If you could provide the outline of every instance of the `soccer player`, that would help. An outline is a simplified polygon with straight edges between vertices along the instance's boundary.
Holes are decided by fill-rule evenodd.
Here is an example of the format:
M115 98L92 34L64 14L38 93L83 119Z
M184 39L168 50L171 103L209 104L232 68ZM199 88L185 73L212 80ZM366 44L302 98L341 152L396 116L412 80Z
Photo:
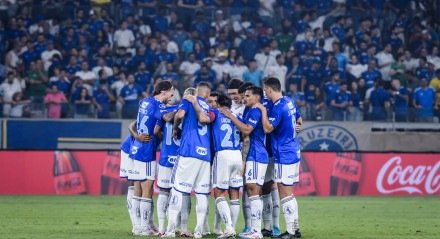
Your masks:
M162 134L162 146L160 155L157 178L157 186L159 187L160 191L157 202L157 209L159 228L159 234L162 235L165 233L165 222L168 205L170 190L172 187L171 180L173 167L177 158L177 154L180 144L180 140L172 137L172 133L175 113L178 109L178 105L174 106L170 106L162 111L163 115L161 119L157 121L155 129L155 135ZM188 237L192 237L192 235L187 228L190 205L190 199L187 199L180 215L181 229L181 236ZM185 90L184 95L189 95L187 94L195 95L195 88L189 88Z
M133 159L133 166L128 179L135 181L134 185L135 186L132 205L136 217L135 224L135 230L134 235L140 235L149 236L154 234L154 226L151 219L153 214L152 203L153 186L156 175L156 140L154 136L149 142L142 142L137 139L132 142L129 157ZM152 135L157 120L161 118L160 109L165 107L163 104L173 97L173 87L170 81L160 81L155 87L153 97L149 97L142 100L139 104L138 114L136 124L137 134Z
M253 86L246 90L245 97L246 105L249 109L244 117L244 123L227 110L220 109L221 113L228 117L244 135L250 135L250 146L246 161L245 178L246 188L249 198L251 213L251 231L240 233L238 237L245 238L262 238L261 229L261 220L263 205L260 197L261 193L261 188L264 183L266 170L268 161L268 155L265 146L265 135L261 120L261 110L255 106L259 104L263 96L263 91L261 88Z
M167 231L164 237L175 237L175 228L178 215L182 209L183 197L184 194L190 194L194 188L196 194L197 202L196 207L197 225L194 232L194 238L202 238L202 232L208 206L208 196L210 192L210 162L211 158L210 141L210 132L207 125L213 121L215 117L206 101L210 94L211 90L210 85L204 82L200 82L197 87L197 97L191 98L191 97L183 99L175 116L173 131L174 137L181 136L181 143L178 158L173 173L173 188L171 191L171 195L169 207L169 218ZM179 135L179 126L182 122L182 130Z
M264 89L266 96L273 102L273 106L268 115L265 107L261 103L256 106L262 111L262 121L265 133L271 133L271 141L274 158L274 180L277 184L281 200L287 231L276 238L297 238L301 237L298 220L298 207L297 202L293 194L293 185L299 181L300 147L297 136L297 133L300 129L302 122L299 110L294 103L288 98L282 96L281 85L278 79L274 78L269 78L264 81Z
M212 171L214 194L217 210L225 225L225 233L218 238L231 238L236 236L235 227L239 214L240 209L239 196L239 190L243 185L243 166L240 141L240 133L236 126L218 110L214 110L215 115L215 119L212 125L212 131L215 154ZM226 111L229 111L233 100L223 94L219 94L217 101L219 107ZM223 196L226 191L228 191L231 203L230 207Z
M121 145L120 150L121 148L120 159L121 157L120 168L120 178L128 178L128 172L129 168L132 163L130 162L129 155L131 144L134 139L132 135L128 135ZM133 182L129 181L129 185L127 192L127 207L130 218L130 220L132 224L132 232L134 232L135 218L135 214L132 213L132 201L134 190Z

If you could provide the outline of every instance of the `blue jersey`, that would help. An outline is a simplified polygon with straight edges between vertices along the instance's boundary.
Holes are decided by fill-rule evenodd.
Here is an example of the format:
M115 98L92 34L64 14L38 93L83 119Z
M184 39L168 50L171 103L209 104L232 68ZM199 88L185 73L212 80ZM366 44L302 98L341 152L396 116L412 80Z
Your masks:
M267 164L268 162L268 154L266 150L265 143L265 135L261 120L261 112L258 108L254 107L249 109L244 118L244 123L252 126L253 130L250 136L250 145L249 152L247 157L247 161L254 161Z
M199 159L205 161L210 162L211 160L210 137L211 133L207 124L203 124L199 122L194 108L192 104L184 98L178 108L184 110L186 113L182 123L182 132L181 145L179 149L179 155L185 157L190 157ZM210 108L204 98L197 97L197 101L199 105L205 113L209 112Z
M131 135L127 136L126 138L121 145L120 149L124 152L124 153L129 154L131 145L134 139Z
M220 111L214 109L215 119L212 125L212 131L214 147L215 153L224 150L241 150L240 139L240 133L236 126L232 122L229 118L225 117Z
M178 150L180 145L180 140L173 138L173 122L166 122L162 119L157 121L157 125L161 127L163 134L162 142L162 146L160 154L159 165L166 167L173 167L176 159ZM176 106L172 106L165 109L166 110L161 110L162 115L168 113L177 111L178 107Z
M297 163L300 159L300 147L295 129L297 121L300 117L300 113L298 109L294 103L287 97L282 97L274 103L274 106L271 111L269 115L269 120L273 126L274 130L271 135L272 135L272 149L274 154L275 162L282 164L290 164Z
M138 134L146 134L151 136L154 138L150 141L145 143L140 142L136 140L132 143L130 153L130 158L140 161L145 162L155 161L156 157L156 138L154 135L154 128L156 124L157 120L161 119L160 109L164 109L166 107L159 101L153 97L149 97L144 99L140 103L138 113L136 126Z

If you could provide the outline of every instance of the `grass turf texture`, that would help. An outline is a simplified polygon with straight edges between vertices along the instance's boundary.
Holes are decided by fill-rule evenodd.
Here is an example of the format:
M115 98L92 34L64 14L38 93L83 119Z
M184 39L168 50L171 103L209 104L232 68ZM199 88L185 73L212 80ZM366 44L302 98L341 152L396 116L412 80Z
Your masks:
M440 228L440 202L438 197L313 197L297 197L300 208L300 221L303 238L426 238L439 238ZM125 197L115 196L0 196L0 238L4 239L13 238L22 238L43 239L55 238L59 239L70 238L136 238L130 235L131 226L125 205ZM193 205L188 228L193 229L195 225L195 214ZM213 200L210 200L210 226L213 231ZM239 220L238 231L243 228L242 216Z

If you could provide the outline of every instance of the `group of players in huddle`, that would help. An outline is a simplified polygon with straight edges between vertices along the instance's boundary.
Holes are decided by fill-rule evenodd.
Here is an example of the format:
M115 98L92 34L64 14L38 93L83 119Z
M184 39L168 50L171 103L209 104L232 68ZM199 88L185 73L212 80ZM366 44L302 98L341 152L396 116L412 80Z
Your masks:
M209 196L213 190L216 208L215 232L219 238L232 238L236 236L236 225L240 211L239 190L243 186L243 213L245 221L245 227L238 237L243 238L262 238L268 236L275 238L301 238L298 220L298 205L293 193L293 185L299 181L300 147L297 137L302 121L299 110L291 99L282 95L280 81L275 78L266 78L263 89L239 80L231 80L228 89L228 95L211 92L210 84L203 82L199 83L196 88L189 88L185 90L183 98L179 105L169 105L168 101L173 97L174 88L169 81L160 81L155 87L153 96L140 101L137 120L129 126L131 135L126 138L121 147L121 163L120 174L134 184L128 188L127 205L133 227L133 235L148 236L175 237L178 232L183 237L201 238L210 232L207 220ZM187 230L188 217L191 206L190 194L195 192L197 223L193 234ZM153 222L153 187L156 180L160 191L157 202L158 229ZM280 233L279 221L280 201L286 224L286 233ZM162 143L158 165L156 165L156 147ZM225 197L226 193L229 197L229 204ZM224 231L220 228L224 223Z

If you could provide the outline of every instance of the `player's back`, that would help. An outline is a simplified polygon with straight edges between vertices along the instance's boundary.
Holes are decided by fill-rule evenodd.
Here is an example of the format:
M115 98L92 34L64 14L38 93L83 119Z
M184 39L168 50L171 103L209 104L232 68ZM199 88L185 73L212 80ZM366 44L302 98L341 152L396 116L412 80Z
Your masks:
M180 145L180 139L175 139L173 136L173 123L171 122L166 122L162 119L160 119L157 123L161 128L163 133L162 144L162 146L160 154L159 165L161 165L167 167L173 167L174 164L177 157L178 150ZM177 106L173 109L177 110ZM173 110L172 110L168 112L173 112Z
M154 135L154 128L158 119L160 119L160 108L162 107L161 102L153 97L149 97L142 100L139 106L136 125L138 134L146 134L152 136L152 140L148 142L141 142L137 140L134 140L131 146L130 154L130 158L145 162L156 160L155 153L157 143L157 139Z
M276 158L288 162L294 163L297 157L293 157L289 158L288 156L285 157L281 155L296 155L299 149L299 145L295 129L298 117L300 117L298 109L292 100L286 97L282 97L282 98L275 102L270 115L270 121L274 124L275 128L272 134L272 148Z
M199 122L194 108L192 104L188 100L183 99L179 107L181 109L185 111L186 113L182 123L182 131L181 142L179 150L179 154L180 156L196 158L202 160L209 162L211 158L210 145L210 133L209 128L207 124L203 124ZM209 106L205 100L201 97L197 97L197 102L204 112L208 112L210 110Z
M240 139L240 133L236 126L235 126L230 119L225 116L218 110L214 110L215 120L212 124L212 131L214 147L215 153L224 150L241 150Z

